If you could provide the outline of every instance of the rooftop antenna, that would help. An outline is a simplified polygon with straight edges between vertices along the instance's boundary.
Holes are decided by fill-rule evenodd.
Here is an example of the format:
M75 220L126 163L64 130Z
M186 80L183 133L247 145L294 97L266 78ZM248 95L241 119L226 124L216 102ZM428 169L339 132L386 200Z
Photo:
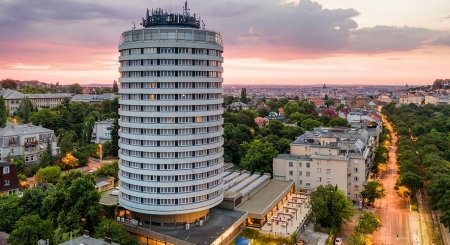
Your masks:
M185 16L189 16L189 12L190 10L188 6L188 1L186 0L183 8L183 13Z
M135 21L132 21L132 29L136 29L136 26Z
M202 29L205 29L205 24L203 20L201 20L202 25Z

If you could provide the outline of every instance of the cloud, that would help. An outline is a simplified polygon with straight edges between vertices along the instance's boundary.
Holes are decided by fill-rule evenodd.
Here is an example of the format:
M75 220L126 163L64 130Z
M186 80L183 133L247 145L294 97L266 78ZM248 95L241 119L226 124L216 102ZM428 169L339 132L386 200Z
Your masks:
M450 46L450 34L447 33L446 35L442 35L434 40L432 43L433 45L446 46Z
M407 51L419 48L427 44L429 44L439 35L438 31L422 28L406 27L384 26L377 26L370 28L364 28L353 31L350 38L349 49L355 51L365 52L374 53L372 52L381 53L395 51Z
M420 48L426 45L448 45L448 33L428 29L411 27L377 26L370 28L359 28L355 19L360 13L354 9L327 9L312 0L289 1L277 0L219 0L211 1L206 4L204 0L190 0L191 13L196 13L204 19L207 28L221 32L224 40L226 57L237 58L290 59L303 59L330 56L346 53L379 53L397 51L406 51ZM38 66L50 64L54 67L78 67L79 63L86 67L103 67L112 65L103 63L117 54L117 47L120 34L124 31L130 29L132 20L139 23L147 8L161 7L181 13L181 6L175 6L173 1L141 0L134 0L132 4L124 4L123 0L101 0L97 1L85 0L42 0L38 1L18 0L0 0L0 66L4 67L20 63Z
M48 65L30 65L19 63L14 65L13 65L10 67L16 69L21 70L47 70L52 66Z

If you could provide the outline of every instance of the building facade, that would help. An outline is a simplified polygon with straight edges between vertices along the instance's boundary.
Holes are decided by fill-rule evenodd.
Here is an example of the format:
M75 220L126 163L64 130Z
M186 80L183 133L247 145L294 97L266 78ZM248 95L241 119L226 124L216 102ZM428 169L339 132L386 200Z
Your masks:
M19 190L19 182L17 174L16 166L5 162L0 162L0 196L12 195L13 194L18 194Z
M100 143L104 143L111 140L111 131L114 123L114 119L107 119L109 120L99 121L95 122L93 128L91 142L99 144Z
M33 94L24 94L14 90L8 89L2 89L0 92L0 96L4 97L8 110L11 115L15 113L19 107L21 100L27 97L30 99L31 103L35 109L48 108L56 107L62 103L65 99L69 99L72 97L71 94L65 93L55 93Z
M335 185L347 194L347 197L355 201L361 200L360 193L363 189L367 181L377 146L379 130L370 131L363 129L337 128L317 128L312 131L309 131L297 138L290 146L290 154L281 154L273 160L273 175L274 179L294 181L297 189L308 191L312 191L320 185L324 185L328 184Z
M34 163L39 161L41 153L47 149L47 142L50 142L52 147L53 155L57 155L59 149L57 146L57 139L53 130L30 124L16 125L9 124L5 127L0 129L0 161L7 161L8 157L15 157L20 156L24 157L26 163Z
M222 76L223 48L220 34L200 27L200 20L190 15L186 7L183 14L170 14L160 9L149 11L143 21L143 28L122 32L119 48L120 56L119 120L120 130L119 154L120 162L120 189L119 202L121 206L133 212L134 218L143 224L155 226L173 226L192 223L207 218L209 209L219 204L223 199L223 139Z

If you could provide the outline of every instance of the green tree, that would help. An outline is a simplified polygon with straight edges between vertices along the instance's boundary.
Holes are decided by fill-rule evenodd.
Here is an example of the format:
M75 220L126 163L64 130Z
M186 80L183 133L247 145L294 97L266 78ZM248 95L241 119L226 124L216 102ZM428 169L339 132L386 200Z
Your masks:
M368 205L373 205L374 201L377 199L379 199L385 197L385 189L383 185L380 182L376 181L369 181L364 187L364 189L361 193L361 195L366 202L367 200Z
M112 241L118 243L122 245L137 245L139 244L135 238L129 234L125 228L124 227L113 220L109 219L103 219L98 225L95 229L95 236L99 238L107 237L111 238Z
M117 181L118 179L118 171L119 173L118 161L114 161L110 164L103 164L95 173L96 176L101 177L108 177L106 176L114 177Z
M73 230L80 230L84 229L88 230L92 230L99 219L100 211L100 195L95 188L95 182L92 176L76 171L70 171L67 175L63 175L61 179L45 198L43 202L44 212L54 225L56 224L66 232Z
M25 215L29 215L34 214L42 215L43 213L43 201L46 196L47 196L48 192L49 191L47 186L43 185L44 186L39 186L24 190L22 198L20 200L20 208L22 208Z
M290 118L291 115L296 112L299 112L300 108L299 104L295 102L291 101L292 102L288 102L284 107L284 114L286 118Z
M3 96L0 96L0 127L5 127L6 125L7 120L8 116L8 109L7 109L5 100Z
M47 108L43 108L39 110L31 113L30 118L30 120L33 124L38 125L42 125L43 127L51 129L56 131L57 130L60 123L61 117L58 111L56 111L52 109Z
M91 141L93 129L95 122L95 118L90 116L86 118L84 123L83 124L83 128L81 138L81 144L85 145L90 143Z
M23 210L20 206L19 204L20 202L20 198L16 195L10 195L8 196L0 197L0 213L2 217L0 219L0 231L4 231L8 233L10 233L15 223L23 214Z
M328 126L334 127L337 126L344 126L342 127L348 126L348 121L346 119L338 117L339 118L333 118L328 122Z
M381 222L380 218L375 214L371 212L362 212L362 213L359 218L359 221L355 229L356 232L362 234L371 234L380 228L382 223Z
M437 206L441 211L442 209L442 213L440 217L440 221L445 227L449 228L449 232L450 230L450 190L446 190L445 194L442 197Z
M83 91L83 89L80 84L76 83L69 85L68 88L68 92L72 94L81 94Z
M8 241L13 245L25 245L36 244L41 239L45 240L48 239L53 240L53 230L52 225L50 221L41 219L38 215L27 215L29 216L24 216L19 219L15 225L13 230L8 239Z
M16 83L20 81L16 81L9 78L5 79L4 79L0 81L0 86L5 89L9 89L14 90L16 89L18 85L18 84Z
M31 122L30 121L30 116L33 111L33 106L30 99L26 96L20 101L20 103L16 113L19 118L21 118L22 122L25 123Z
M49 167L42 168L38 170L35 176L37 183L47 183L56 184L59 180L61 176L61 170L59 166L47 166Z
M114 79L112 90L113 93L118 93L119 89L118 86L118 82L115 80Z
M313 119L307 119L303 121L301 125L303 129L307 130L308 131L309 131L316 127L320 127L321 126L321 122Z
M240 102L247 104L248 102L247 94L246 89L247 88L242 88L241 91L240 98Z
M49 138L47 141L47 145L45 151L42 152L40 156L40 160L39 165L41 168L53 165L54 161L53 152L51 141Z
M117 117L114 121L111 131L111 141L112 145L111 146L112 156L117 156L118 154L119 148L118 143L119 145L119 125Z
M318 186L316 190L311 193L310 197L310 201L312 216L315 224L323 227L332 228L338 228L344 223L350 220L354 213L353 204L348 200L344 192L329 184L325 186L322 185Z
M63 132L61 132L58 139L59 140L58 144L59 142L61 156L65 156L67 152L68 153L73 151L73 150L75 138L75 132L73 131L69 131L63 130Z
M263 142L259 140L254 140L249 143L246 142L241 145L241 148L244 148L246 152L244 156L241 160L240 166L245 169L251 172L272 173L272 162L274 157L278 155L278 151L268 142Z
M368 243L367 240L364 235L356 233L354 234L352 234L349 238L349 244L352 245L369 245L372 243Z
M423 181L421 177L417 174L412 172L407 172L403 173L400 178L400 182L402 186L403 185L407 187L411 190L416 190L419 188L423 187Z

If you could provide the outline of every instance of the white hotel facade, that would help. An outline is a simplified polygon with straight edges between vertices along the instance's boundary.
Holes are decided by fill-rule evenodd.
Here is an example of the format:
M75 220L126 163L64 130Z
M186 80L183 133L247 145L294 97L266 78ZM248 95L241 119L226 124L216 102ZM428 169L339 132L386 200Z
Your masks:
M182 14L169 14L159 9L148 13L143 22L144 28L126 31L122 34L119 47L120 75L120 118L119 167L120 191L119 200L120 206L132 212L133 218L144 224L167 227L197 222L207 218L209 209L221 203L223 199L223 139L222 76L223 48L220 34L200 27L200 21L186 11Z

